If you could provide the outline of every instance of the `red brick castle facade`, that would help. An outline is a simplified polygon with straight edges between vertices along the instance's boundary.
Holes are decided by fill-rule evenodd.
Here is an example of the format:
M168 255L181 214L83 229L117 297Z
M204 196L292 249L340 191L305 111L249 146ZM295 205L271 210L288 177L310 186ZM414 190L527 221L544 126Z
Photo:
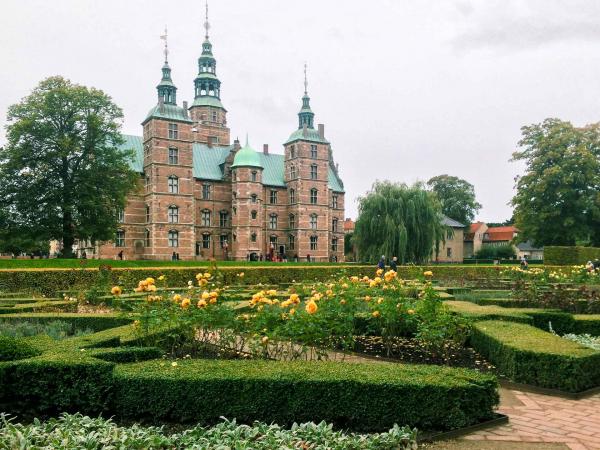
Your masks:
M261 152L254 151L247 142L243 148L237 140L231 144L226 111L221 102L221 84L218 78L207 25L207 33L198 62L198 74L194 81L194 100L190 107L185 101L181 108L177 103L177 88L173 83L165 44L165 62L162 68L162 78L157 87L158 101L143 122L143 136L125 136L125 149L133 149L136 154L131 166L140 174L141 182L138 191L130 195L114 242L101 244L94 250L97 258L116 258L121 253L125 259L171 259L175 253L181 259L245 259L274 256L283 258L320 261L343 260L344 188L321 124L315 130L306 84L297 128L284 144L284 154L271 154L266 144Z

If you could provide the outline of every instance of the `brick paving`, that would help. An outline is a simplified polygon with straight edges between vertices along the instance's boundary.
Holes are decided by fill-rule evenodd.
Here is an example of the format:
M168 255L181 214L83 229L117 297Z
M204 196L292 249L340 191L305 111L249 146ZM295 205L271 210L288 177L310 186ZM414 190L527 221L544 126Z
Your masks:
M517 442L562 443L572 450L585 450L600 449L600 394L577 400L506 389L502 388L501 393L501 403L498 411L509 416L509 423L498 427L479 431L463 437L460 439L472 441L484 441L489 442L490 446L485 448L494 449L492 442Z

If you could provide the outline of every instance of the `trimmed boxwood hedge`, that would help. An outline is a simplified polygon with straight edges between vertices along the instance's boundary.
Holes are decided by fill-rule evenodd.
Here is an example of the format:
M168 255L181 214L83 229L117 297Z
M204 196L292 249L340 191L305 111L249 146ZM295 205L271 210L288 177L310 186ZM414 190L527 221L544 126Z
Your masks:
M0 335L0 361L10 361L23 359L38 355L40 352L30 345L25 340L2 335Z
M0 410L26 417L54 415L63 411L115 415L124 419L214 422L224 415L242 421L263 420L287 424L295 421L326 420L341 426L358 430L384 430L396 423L405 424L425 430L446 430L473 424L492 417L494 408L498 404L497 383L495 377L464 369L384 363L298 362L195 360L181 360L174 368L169 361L159 359L137 362L161 356L161 349L142 347L131 324L83 336L54 341L44 336L23 339L40 355L18 361L0 362ZM71 315L41 315L39 319L76 319ZM94 320L103 321L100 317L86 317L87 327ZM23 315L9 318L23 321ZM35 315L26 315L29 320L36 320ZM92 328L101 329L106 321Z
M570 246L546 246L544 249L544 259L547 265L578 265L585 264L589 261L593 261L596 259L600 259L600 248L596 247Z
M471 345L491 362L506 376L513 381L570 392L580 392L600 385L600 352L591 349L526 324L503 321L480 321L473 326L473 333L470 339Z
M96 332L111 328L119 327L130 323L134 320L117 314L94 314L72 313L25 313L23 314L8 314L0 315L0 325L3 321L12 322L21 322L25 321L42 324L52 322L59 320L73 325L76 329L85 330L91 330Z
M122 417L128 419L146 418L152 421L175 421L209 423L217 422L220 416L235 417L238 421L249 422L256 419L281 424L324 420L345 428L366 431L383 430L400 423L427 430L445 430L469 425L492 416L492 411L498 401L495 378L472 371L440 367L381 363L297 362L194 360L183 360L174 368L168 363L157 361L120 365L115 370L114 409Z
M575 321L574 325L574 329L569 331L576 334L589 334L593 336L600 336L600 313L595 315L572 315Z

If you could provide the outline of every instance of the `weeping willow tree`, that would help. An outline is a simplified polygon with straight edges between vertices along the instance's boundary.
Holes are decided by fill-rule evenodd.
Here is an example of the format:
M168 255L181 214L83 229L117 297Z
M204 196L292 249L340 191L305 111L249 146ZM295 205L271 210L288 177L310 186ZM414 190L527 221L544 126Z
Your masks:
M366 195L359 198L359 216L357 220L353 239L357 246L359 255L362 260L375 262L384 254L388 259L396 255L401 263L412 262L419 264L428 261L439 248L439 243L444 240L446 228L441 222L442 214L439 202L433 193L427 191L420 182L412 186L401 183L393 183L389 181L377 181Z

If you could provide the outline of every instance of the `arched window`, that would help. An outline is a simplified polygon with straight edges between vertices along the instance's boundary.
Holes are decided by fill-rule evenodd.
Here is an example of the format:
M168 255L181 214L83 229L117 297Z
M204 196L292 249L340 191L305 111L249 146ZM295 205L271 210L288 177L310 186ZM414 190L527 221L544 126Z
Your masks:
M168 177L168 192L171 193L176 194L179 192L179 188L178 177L174 175L172 175Z
M315 179L317 179L317 164L311 164L310 169L310 178L314 180Z
M174 205L172 205L168 207L168 223L178 223L178 207Z
M168 233L168 246L173 248L178 247L178 231L176 230L170 230Z
M312 214L310 217L310 228L313 229L317 229L317 214Z
M251 211L251 217L252 219L256 219L257 217L257 212L258 211L255 210Z
M211 226L211 211L207 209L205 209L201 211L201 214L202 226L207 227Z
M252 194L251 197L251 203L257 203L257 196L256 194Z
M277 229L277 216L276 214L272 214L270 215L269 228L272 229Z
M290 203L290 204L294 204L296 201L296 196L295 189L291 188L289 193Z
M318 192L316 188L312 188L310 191L310 203L313 204L317 204L318 198Z
M257 241L257 237L256 233L252 233L250 236L250 238L251 242L255 242Z
M289 228L294 229L296 225L295 215L294 214L290 214L289 217Z
M150 247L151 245L151 232L149 229L145 229L145 247Z
M251 174L251 180L252 182L256 182L257 180L257 171L252 171Z
M290 177L291 179L295 179L297 176L297 171L296 166L292 164L290 167Z

